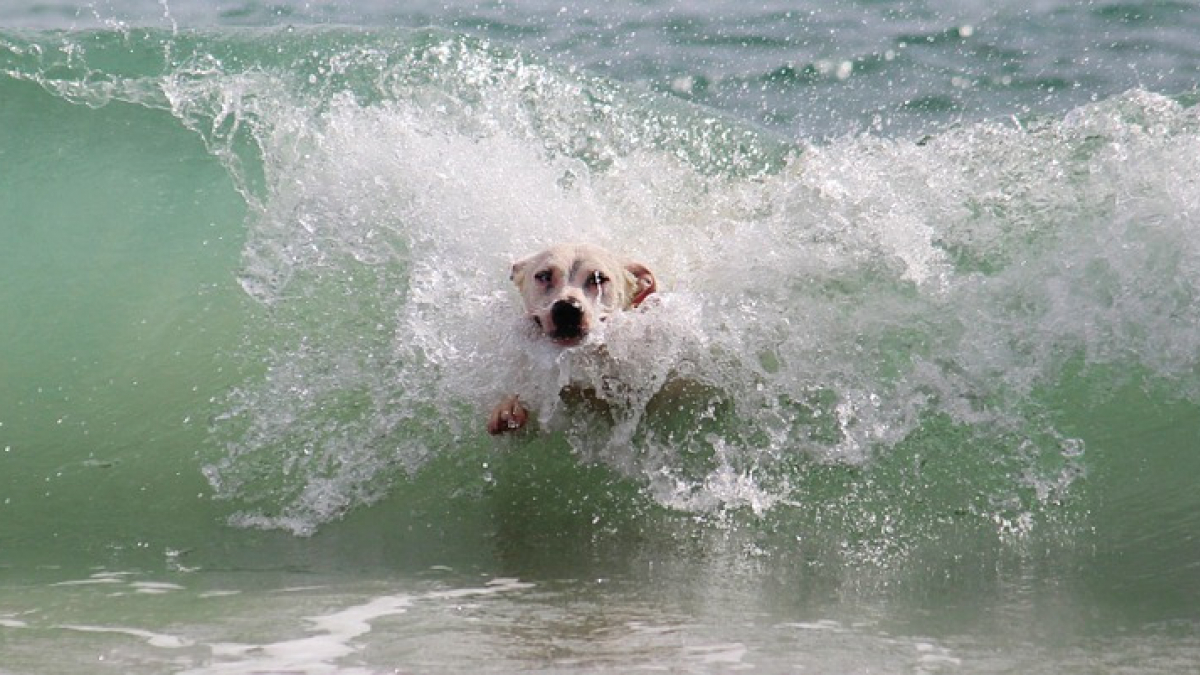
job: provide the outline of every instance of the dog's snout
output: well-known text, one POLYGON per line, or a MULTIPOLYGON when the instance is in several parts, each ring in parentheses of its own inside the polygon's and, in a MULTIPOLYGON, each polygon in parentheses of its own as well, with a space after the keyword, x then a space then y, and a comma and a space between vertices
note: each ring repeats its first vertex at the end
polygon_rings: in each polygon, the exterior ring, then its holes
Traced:
POLYGON ((561 327, 570 324, 579 325, 583 313, 581 303, 575 299, 569 299, 556 302, 551 309, 552 317, 556 325, 561 327))
POLYGON ((551 316, 555 329, 556 337, 563 338, 572 338, 581 337, 583 333, 583 310, 580 300, 573 298, 556 301, 551 309, 551 316))

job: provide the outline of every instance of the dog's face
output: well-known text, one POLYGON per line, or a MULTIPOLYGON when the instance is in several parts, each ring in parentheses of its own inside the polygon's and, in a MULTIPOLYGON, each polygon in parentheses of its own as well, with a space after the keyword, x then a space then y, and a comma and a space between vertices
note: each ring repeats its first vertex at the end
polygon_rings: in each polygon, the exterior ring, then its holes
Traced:
POLYGON ((578 344, 600 322, 614 312, 637 306, 656 289, 655 277, 644 265, 624 260, 600 247, 584 244, 567 244, 553 247, 515 263, 512 269, 512 279, 520 291, 526 311, 547 337, 564 346, 578 344))

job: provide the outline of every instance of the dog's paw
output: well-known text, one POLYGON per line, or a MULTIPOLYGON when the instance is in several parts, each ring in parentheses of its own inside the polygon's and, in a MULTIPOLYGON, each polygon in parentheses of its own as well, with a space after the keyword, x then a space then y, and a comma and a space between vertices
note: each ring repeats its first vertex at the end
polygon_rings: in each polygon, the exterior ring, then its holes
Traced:
POLYGON ((520 404, 518 395, 513 395, 506 398, 494 408, 488 423, 488 433, 495 435, 516 431, 524 427, 529 419, 528 411, 520 404))

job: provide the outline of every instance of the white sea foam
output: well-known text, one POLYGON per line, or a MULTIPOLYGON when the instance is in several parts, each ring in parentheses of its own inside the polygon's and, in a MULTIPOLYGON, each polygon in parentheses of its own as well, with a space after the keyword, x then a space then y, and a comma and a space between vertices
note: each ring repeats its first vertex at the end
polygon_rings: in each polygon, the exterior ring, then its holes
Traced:
POLYGON ((169 634, 134 628, 106 626, 82 625, 67 624, 59 627, 71 631, 91 633, 107 633, 125 635, 143 640, 150 646, 168 649, 177 649, 190 646, 195 643, 186 638, 169 634))
MULTIPOLYGON (((704 120, 653 114, 604 91, 591 107, 581 101, 588 82, 452 40, 420 57, 417 82, 398 65, 381 74, 382 101, 369 105, 350 95, 333 95, 312 109, 285 97, 254 100, 267 187, 246 244, 243 283, 271 320, 248 338, 268 362, 265 377, 239 390, 231 401, 229 455, 206 470, 219 494, 275 503, 235 517, 237 524, 310 533, 320 524, 386 494, 395 471, 414 471, 445 445, 481 442, 484 411, 505 392, 520 392, 541 420, 561 420, 577 452, 645 480, 666 475, 656 492, 675 507, 744 504, 758 511, 786 499, 786 481, 768 487, 757 476, 800 453, 820 462, 860 464, 908 437, 932 414, 985 433, 989 427, 1039 443, 1056 433, 1026 415, 1033 396, 1074 361, 1141 368, 1166 379, 1194 372, 1200 347, 1200 251, 1192 234, 1199 209, 1193 177, 1200 143, 1194 111, 1142 91, 1094 105, 1035 131, 1002 124, 968 125, 921 143, 858 136, 808 148, 771 171, 736 171, 746 161, 705 163, 736 152, 704 120), (592 343, 563 353, 527 340, 506 272, 514 259, 559 240, 586 240, 617 249, 653 267, 662 284, 657 302, 612 322, 592 343), (659 433, 646 424, 647 404, 674 378, 683 377, 717 392, 693 413, 727 417, 717 433, 659 433), (607 428, 573 418, 557 396, 566 381, 603 392, 616 416, 607 428), (681 456, 710 456, 705 471, 681 472, 681 456)), ((240 80, 209 76, 202 82, 236 99, 240 80)))
POLYGON ((497 578, 480 587, 431 592, 417 595, 389 595, 376 597, 331 613, 307 617, 310 635, 263 644, 220 642, 206 645, 211 651, 213 662, 199 667, 180 671, 189 675, 248 675, 253 673, 274 672, 302 673, 307 675, 373 673, 373 669, 344 665, 341 660, 359 650, 358 642, 371 632, 375 621, 407 612, 415 603, 485 596, 529 589, 532 585, 515 579, 497 578))

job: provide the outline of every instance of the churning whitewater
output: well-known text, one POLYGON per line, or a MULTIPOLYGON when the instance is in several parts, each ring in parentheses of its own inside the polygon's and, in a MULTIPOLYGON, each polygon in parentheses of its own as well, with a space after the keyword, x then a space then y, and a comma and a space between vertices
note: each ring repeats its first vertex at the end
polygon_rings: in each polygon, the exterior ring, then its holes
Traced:
MULTIPOLYGON (((1168 381, 1194 369, 1197 341, 1194 158, 1197 140, 1196 113, 1166 98, 1138 90, 1073 111, 1063 119, 970 124, 919 142, 863 137, 792 147, 703 111, 687 110, 550 68, 473 40, 422 34, 407 51, 337 51, 312 57, 317 72, 336 72, 366 91, 318 90, 264 72, 208 72, 199 91, 168 77, 163 87, 174 114, 187 121, 201 110, 215 121, 201 131, 243 185, 232 129, 244 128, 263 155, 263 175, 243 256, 242 285, 271 316, 269 336, 252 335, 249 343, 269 345, 264 377, 237 388, 225 423, 228 453, 205 470, 219 495, 270 502, 244 522, 306 531, 386 494, 394 477, 479 436, 481 412, 520 377, 550 384, 531 405, 550 417, 560 408, 557 386, 574 379, 608 394, 615 419, 560 419, 562 437, 582 459, 602 461, 645 483, 658 500, 673 507, 764 506, 789 498, 790 475, 810 462, 863 464, 935 421, 990 440, 983 447, 1025 467, 1013 490, 1029 487, 1043 497, 1068 488, 1084 444, 1055 427, 1038 396, 1078 369, 1104 367, 1168 381), (563 240, 591 240, 649 262, 664 288, 646 310, 615 321, 600 339, 613 357, 600 367, 576 350, 534 356, 535 368, 512 369, 532 348, 521 339, 519 304, 506 278, 510 263, 535 248, 563 240), (701 383, 709 394, 675 416, 651 414, 646 405, 673 377, 701 383)), ((1193 398, 1194 382, 1178 393, 1193 398)))

